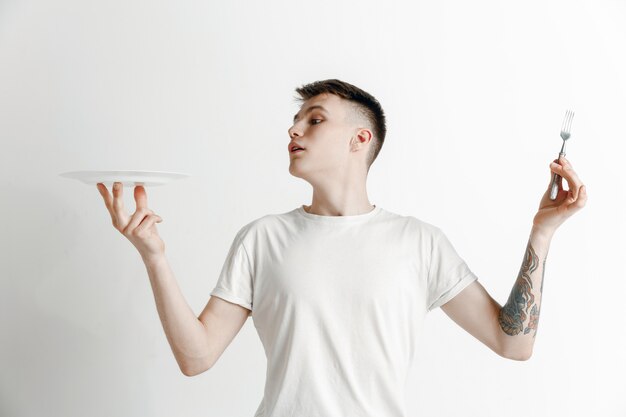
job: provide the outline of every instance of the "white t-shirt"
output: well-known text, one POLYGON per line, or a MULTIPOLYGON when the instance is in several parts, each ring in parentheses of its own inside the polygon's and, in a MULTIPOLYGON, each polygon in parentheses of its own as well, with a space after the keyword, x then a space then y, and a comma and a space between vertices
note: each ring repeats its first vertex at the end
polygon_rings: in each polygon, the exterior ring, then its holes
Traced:
POLYGON ((413 217, 395 214, 374 205, 374 209, 366 214, 343 216, 323 216, 306 212, 302 206, 286 213, 266 215, 243 226, 235 236, 212 295, 248 308, 267 356, 266 384, 255 417, 405 417, 405 385, 414 355, 415 345, 427 312, 446 303, 477 278, 457 252, 440 228, 413 217))

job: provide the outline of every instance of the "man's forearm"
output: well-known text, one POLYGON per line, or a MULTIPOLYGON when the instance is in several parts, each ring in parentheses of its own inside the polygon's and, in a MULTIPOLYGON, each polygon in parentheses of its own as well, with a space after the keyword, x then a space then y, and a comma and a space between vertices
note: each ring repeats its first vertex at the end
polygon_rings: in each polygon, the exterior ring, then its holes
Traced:
POLYGON ((552 236, 553 234, 533 227, 528 241, 521 268, 508 299, 506 303, 501 309, 498 317, 500 326, 504 333, 503 338, 503 348, 509 357, 521 359, 527 359, 531 355, 538 324, 541 306, 545 268, 545 264, 552 236))
POLYGON ((165 256, 157 259, 144 260, 154 295, 157 309, 167 338, 181 371, 187 375, 191 371, 204 368, 209 361, 209 348, 206 329, 189 306, 183 296, 173 273, 165 256))

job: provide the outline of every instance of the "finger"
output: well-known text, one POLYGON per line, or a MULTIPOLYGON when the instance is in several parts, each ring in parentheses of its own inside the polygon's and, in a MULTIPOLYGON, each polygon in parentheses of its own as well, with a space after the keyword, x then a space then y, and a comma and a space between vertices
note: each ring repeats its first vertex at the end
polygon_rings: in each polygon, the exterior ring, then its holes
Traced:
POLYGON ((125 226, 128 222, 128 218, 129 216, 126 212, 124 208, 123 197, 123 188, 121 182, 115 182, 113 186, 113 201, 112 205, 114 214, 117 222, 117 226, 125 226))
POLYGON ((587 202, 587 187, 588 186, 584 185, 580 188, 580 193, 578 194, 578 198, 576 201, 576 205, 581 208, 584 207, 587 202))
POLYGON ((566 157, 561 155, 558 162, 563 168, 564 172, 568 172, 571 179, 566 176, 566 179, 569 185, 573 185, 568 188, 573 188, 573 192, 574 200, 578 198, 579 193, 582 183, 575 172, 571 163, 566 157))
POLYGON ((551 189, 553 181, 556 183, 557 187, 557 193, 559 193, 563 190, 562 179, 563 179, 557 172, 556 174, 554 170, 552 167, 552 163, 554 163, 558 160, 555 159, 549 166, 550 174, 550 181, 548 187, 548 191, 551 189))
POLYGON ((561 156, 557 159, 553 160, 553 162, 562 167, 564 171, 575 173, 573 166, 569 160, 563 156, 561 156))
POLYGON ((569 204, 567 205, 567 209, 568 211, 572 211, 572 210, 576 211, 580 209, 585 206, 587 199, 586 185, 582 185, 578 194, 578 198, 577 198, 569 204))
POLYGON ((158 223, 162 222, 162 218, 159 216, 155 214, 151 214, 143 219, 143 220, 139 225, 134 231, 134 235, 142 234, 146 231, 156 223, 158 223))
POLYGON ((562 204, 569 209, 572 204, 577 202, 581 197, 581 190, 585 188, 583 184, 574 184, 567 190, 563 190, 566 196, 566 197, 562 204))
POLYGON ((578 189, 582 184, 575 171, 571 167, 571 165, 562 165, 552 162, 550 165, 550 169, 562 177, 566 180, 568 184, 568 188, 574 191, 575 195, 577 196, 578 189))
POLYGON ((562 165, 570 168, 574 168, 573 167, 571 163, 565 156, 561 155, 560 157, 559 155, 558 161, 555 161, 562 165))
POLYGON ((148 208, 147 195, 145 189, 143 186, 139 185, 134 188, 134 196, 136 203, 136 209, 144 208, 148 208))
POLYGON ((112 198, 106 187, 103 183, 97 183, 97 188, 105 203, 105 205, 108 211, 111 212, 112 200, 112 198))
POLYGON ((133 233, 134 229, 138 227, 143 220, 148 216, 153 214, 154 212, 147 208, 140 208, 132 215, 128 224, 123 231, 124 234, 133 233))

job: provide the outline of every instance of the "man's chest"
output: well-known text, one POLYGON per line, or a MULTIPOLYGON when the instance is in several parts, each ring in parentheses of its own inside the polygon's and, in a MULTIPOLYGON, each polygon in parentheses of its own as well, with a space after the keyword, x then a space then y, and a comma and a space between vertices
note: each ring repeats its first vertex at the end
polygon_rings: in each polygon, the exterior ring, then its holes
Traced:
POLYGON ((400 239, 382 239, 369 235, 357 236, 336 234, 331 236, 304 235, 299 239, 295 239, 264 257, 265 261, 259 267, 255 285, 255 295, 271 298, 276 297, 304 304, 312 303, 317 304, 325 300, 340 299, 344 302, 365 305, 376 303, 386 303, 396 301, 402 297, 411 297, 419 294, 422 281, 427 271, 426 263, 414 246, 408 245, 400 239))

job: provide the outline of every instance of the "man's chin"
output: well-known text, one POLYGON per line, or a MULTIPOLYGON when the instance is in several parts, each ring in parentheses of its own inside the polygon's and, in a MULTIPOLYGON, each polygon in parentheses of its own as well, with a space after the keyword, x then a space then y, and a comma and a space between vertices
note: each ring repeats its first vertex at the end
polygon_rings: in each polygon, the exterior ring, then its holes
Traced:
POLYGON ((293 176, 299 178, 305 179, 305 173, 304 173, 296 167, 295 168, 293 163, 291 163, 289 167, 289 173, 293 176))

